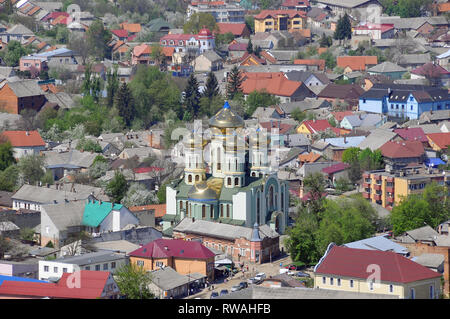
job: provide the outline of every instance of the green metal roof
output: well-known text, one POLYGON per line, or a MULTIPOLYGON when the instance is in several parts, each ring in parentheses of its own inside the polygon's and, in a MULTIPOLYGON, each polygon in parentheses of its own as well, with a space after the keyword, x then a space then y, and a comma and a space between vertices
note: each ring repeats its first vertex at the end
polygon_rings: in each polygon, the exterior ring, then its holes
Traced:
POLYGON ((120 204, 114 204, 110 202, 106 202, 94 201, 93 202, 89 201, 85 206, 84 212, 83 214, 82 225, 93 227, 98 227, 101 223, 112 210, 119 210, 124 206, 120 204))

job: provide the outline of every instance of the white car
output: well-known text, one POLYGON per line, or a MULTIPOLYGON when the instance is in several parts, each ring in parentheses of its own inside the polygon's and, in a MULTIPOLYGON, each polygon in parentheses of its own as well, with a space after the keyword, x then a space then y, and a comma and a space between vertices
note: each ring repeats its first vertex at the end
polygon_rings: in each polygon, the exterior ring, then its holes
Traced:
POLYGON ((261 281, 266 278, 266 274, 264 273, 258 273, 254 278, 259 281, 261 281))

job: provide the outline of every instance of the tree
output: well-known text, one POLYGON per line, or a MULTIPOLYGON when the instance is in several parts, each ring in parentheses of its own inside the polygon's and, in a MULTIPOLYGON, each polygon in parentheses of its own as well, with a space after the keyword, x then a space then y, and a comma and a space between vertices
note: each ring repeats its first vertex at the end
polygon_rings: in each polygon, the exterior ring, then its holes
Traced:
POLYGON ((31 53, 31 49, 23 47, 20 42, 13 40, 12 40, 8 42, 8 43, 6 51, 3 55, 3 59, 7 66, 11 66, 14 67, 19 65, 20 58, 27 55, 31 53))
POLYGON ((1 234, 0 235, 0 260, 4 259, 4 256, 12 247, 13 246, 10 239, 5 237, 1 234))
POLYGON ((102 20, 98 19, 93 22, 90 26, 86 34, 87 36, 87 42, 89 46, 90 50, 90 54, 101 60, 110 56, 110 50, 107 44, 111 38, 111 32, 104 27, 102 20))
POLYGON ((304 194, 309 194, 310 200, 308 206, 310 207, 310 211, 317 214, 321 212, 323 207, 323 203, 325 190, 325 185, 326 185, 324 177, 321 173, 317 172, 316 173, 310 174, 306 176, 303 182, 304 194))
POLYGON ((231 71, 228 75, 227 89, 227 93, 228 99, 233 100, 236 95, 237 94, 242 92, 242 82, 243 82, 242 78, 241 73, 237 67, 238 66, 234 66, 231 71))
POLYGON ((127 299, 152 299, 155 297, 148 288, 152 281, 151 277, 146 270, 142 267, 132 263, 129 264, 124 264, 117 270, 115 275, 117 284, 122 294, 126 296, 127 299))
POLYGON ((245 17, 245 23, 251 34, 252 33, 253 35, 255 28, 255 21, 254 16, 250 15, 245 17))
POLYGON ((183 29, 184 33, 187 34, 198 34, 200 30, 204 27, 208 28, 211 31, 218 31, 218 27, 216 21, 216 20, 212 14, 208 13, 199 12, 191 15, 188 21, 184 24, 183 29))
POLYGON ((337 61, 336 63, 336 59, 333 55, 330 50, 327 50, 327 51, 320 54, 319 58, 323 60, 325 60, 325 64, 328 70, 329 69, 333 69, 336 67, 337 61))
POLYGON ((109 71, 107 75, 107 85, 106 89, 107 93, 106 105, 110 108, 113 107, 114 103, 114 98, 119 88, 118 69, 115 65, 114 70, 115 71, 109 70, 109 71))
POLYGON ((304 121, 305 120, 307 116, 306 112, 301 110, 300 108, 295 108, 291 113, 291 117, 293 118, 300 123, 304 121))
POLYGON ((330 36, 326 36, 324 32, 322 35, 322 37, 320 41, 320 46, 323 47, 329 47, 333 44, 332 37, 330 36))
POLYGON ((125 195, 128 189, 128 185, 124 175, 120 172, 116 171, 114 176, 112 180, 107 184, 106 188, 106 192, 113 202, 118 203, 120 203, 123 198, 125 195))
POLYGON ((206 82, 206 87, 202 94, 203 96, 209 98, 207 99, 211 99, 215 96, 219 95, 220 91, 219 89, 219 85, 216 77, 214 73, 212 71, 208 73, 208 76, 206 82))
POLYGON ((131 127, 130 126, 136 114, 135 110, 134 99, 131 91, 126 83, 123 83, 116 95, 115 100, 115 105, 119 112, 119 114, 123 119, 127 127, 131 127))
POLYGON ((14 156, 14 152, 11 143, 8 141, 1 144, 0 145, 0 170, 3 171, 10 166, 16 163, 14 156))
POLYGON ((338 21, 336 29, 334 35, 334 39, 339 40, 351 39, 352 31, 352 29, 350 19, 347 13, 345 13, 345 15, 340 17, 338 21))
POLYGON ((95 76, 91 83, 91 96, 92 96, 95 103, 98 104, 100 98, 101 92, 101 86, 100 77, 96 76, 95 76))
POLYGON ((12 192, 16 191, 21 185, 19 181, 19 176, 20 174, 19 169, 17 165, 11 165, 3 171, 0 172, 0 190, 12 192))
POLYGON ((252 54, 254 52, 253 49, 253 45, 251 40, 250 38, 247 45, 247 49, 246 50, 248 54, 252 54))
POLYGON ((86 36, 82 36, 73 34, 69 36, 68 44, 68 48, 72 50, 74 50, 81 56, 82 64, 85 65, 88 59, 90 52, 90 47, 86 36))
POLYGON ((215 42, 217 46, 219 46, 223 44, 228 44, 232 41, 233 41, 235 37, 234 37, 233 33, 229 32, 222 34, 216 34, 215 42))
POLYGON ((154 191, 149 191, 143 184, 137 183, 132 183, 128 189, 126 194, 122 200, 121 203, 127 207, 138 206, 153 204, 158 204, 158 198, 154 191))
POLYGON ((156 64, 159 65, 161 71, 165 70, 166 69, 166 65, 165 60, 166 62, 166 57, 164 54, 163 48, 157 43, 158 44, 154 44, 151 48, 151 53, 150 55, 153 61, 155 61, 156 64))
POLYGON ((25 227, 20 229, 20 238, 23 240, 29 241, 33 241, 34 239, 35 232, 33 228, 25 227))
POLYGON ((45 174, 44 165, 44 160, 41 156, 33 154, 34 155, 28 155, 23 157, 19 160, 18 165, 20 173, 21 178, 27 183, 31 185, 36 185, 43 178, 45 174))
POLYGON ((92 84, 91 75, 91 65, 89 64, 85 66, 84 80, 82 86, 82 90, 85 96, 86 95, 91 95, 91 88, 92 84))
POLYGON ((62 26, 57 26, 56 31, 56 41, 59 43, 63 44, 67 44, 69 40, 69 31, 66 27, 62 26))
POLYGON ((258 107, 267 107, 276 105, 280 103, 280 99, 268 93, 265 90, 261 91, 257 91, 255 90, 248 95, 246 102, 246 116, 250 117, 255 111, 258 107))
POLYGON ((199 104, 201 95, 199 91, 199 87, 198 82, 194 74, 192 73, 189 78, 184 93, 184 101, 185 109, 189 112, 195 117, 197 117, 199 109, 199 104))

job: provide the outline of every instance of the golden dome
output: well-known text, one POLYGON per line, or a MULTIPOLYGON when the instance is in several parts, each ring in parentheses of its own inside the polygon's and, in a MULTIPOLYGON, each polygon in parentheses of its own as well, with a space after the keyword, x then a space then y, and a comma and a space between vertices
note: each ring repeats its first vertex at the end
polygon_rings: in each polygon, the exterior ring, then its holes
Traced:
POLYGON ((209 187, 205 181, 201 181, 203 182, 199 182, 192 186, 188 193, 188 197, 189 199, 200 200, 217 200, 217 193, 210 187, 209 187))
POLYGON ((244 120, 237 114, 235 112, 231 110, 229 103, 226 101, 222 109, 215 115, 210 119, 209 124, 210 126, 220 128, 233 128, 244 127, 244 120))
POLYGON ((186 147, 191 148, 203 148, 206 146, 207 142, 208 141, 201 136, 194 133, 190 133, 190 134, 184 136, 183 141, 183 143, 186 147))
POLYGON ((257 132, 252 132, 249 137, 249 143, 250 147, 254 148, 258 148, 263 146, 266 147, 270 144, 271 140, 270 136, 271 135, 266 132, 262 132, 259 128, 255 131, 257 132))

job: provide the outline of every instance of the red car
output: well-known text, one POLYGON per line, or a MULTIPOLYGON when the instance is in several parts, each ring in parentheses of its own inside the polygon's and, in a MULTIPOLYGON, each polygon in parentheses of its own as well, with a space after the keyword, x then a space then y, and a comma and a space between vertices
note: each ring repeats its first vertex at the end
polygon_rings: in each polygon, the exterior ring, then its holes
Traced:
POLYGON ((293 270, 297 270, 301 268, 299 267, 298 267, 292 264, 293 265, 289 265, 285 266, 285 269, 293 270))

